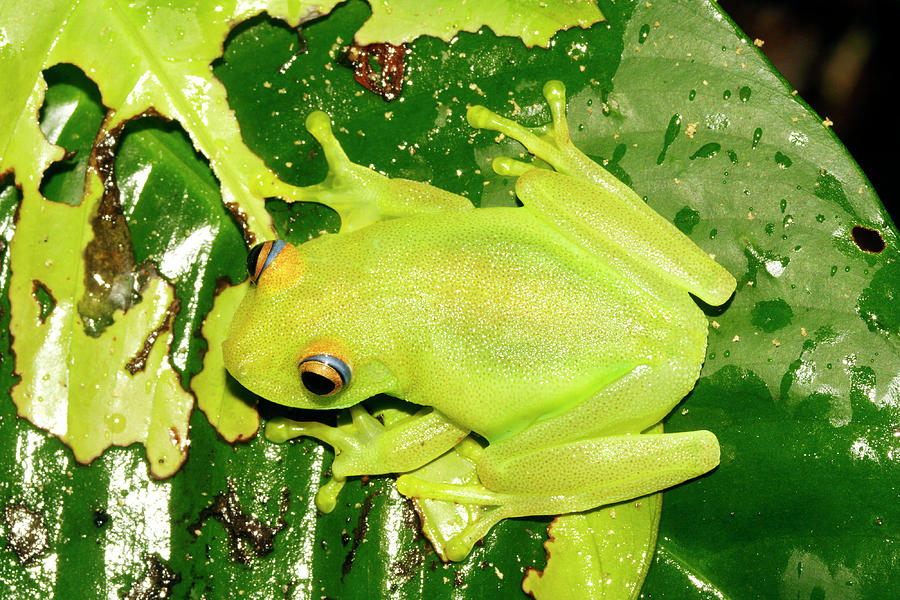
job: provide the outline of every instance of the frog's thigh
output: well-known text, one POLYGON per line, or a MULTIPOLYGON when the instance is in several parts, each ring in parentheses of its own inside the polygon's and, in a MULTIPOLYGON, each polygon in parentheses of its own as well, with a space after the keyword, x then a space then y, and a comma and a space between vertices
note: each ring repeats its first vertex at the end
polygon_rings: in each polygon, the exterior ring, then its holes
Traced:
POLYGON ((611 253, 624 253, 665 280, 713 305, 719 305, 727 301, 736 288, 734 278, 673 224, 656 212, 625 185, 610 177, 616 186, 607 186, 540 169, 531 169, 516 181, 516 192, 527 210, 576 240, 588 250, 601 256, 611 253))
POLYGON ((660 462, 662 470, 651 468, 637 486, 650 492, 704 473, 718 463, 718 443, 710 432, 693 432, 689 434, 636 435, 657 423, 691 390, 699 373, 701 361, 695 355, 703 351, 686 346, 663 363, 642 365, 564 414, 534 423, 514 436, 489 446, 479 466, 479 478, 489 490, 508 492, 544 489, 550 494, 563 493, 555 488, 561 485, 566 494, 598 481, 610 481, 609 476, 633 473, 633 466, 660 462), (670 463, 674 470, 667 472, 664 466, 670 463))
POLYGON ((584 510, 637 497, 663 489, 703 474, 718 465, 719 449, 715 436, 707 430, 667 434, 642 434, 599 437, 536 448, 526 453, 506 457, 500 442, 493 452, 489 446, 478 466, 478 474, 482 484, 490 490, 514 498, 516 514, 553 514, 584 510))
POLYGON ((702 363, 703 346, 698 348, 682 347, 677 354, 660 363, 640 365, 631 372, 615 382, 597 391, 589 398, 562 414, 532 424, 509 440, 508 448, 514 453, 556 442, 627 433, 640 433, 656 424, 691 391, 697 379, 702 363))

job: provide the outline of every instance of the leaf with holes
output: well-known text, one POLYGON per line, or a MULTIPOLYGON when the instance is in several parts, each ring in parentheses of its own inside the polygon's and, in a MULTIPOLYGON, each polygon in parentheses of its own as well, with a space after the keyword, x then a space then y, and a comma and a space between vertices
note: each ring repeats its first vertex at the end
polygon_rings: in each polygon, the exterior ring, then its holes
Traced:
POLYGON ((423 35, 438 37, 448 42, 461 31, 476 32, 483 27, 489 27, 495 34, 519 37, 528 46, 547 46, 554 34, 560 30, 575 26, 587 28, 605 18, 593 0, 507 0, 485 4, 449 3, 425 0, 393 0, 389 2, 371 2, 372 15, 356 34, 356 42, 362 45, 385 42, 395 45, 405 44, 423 35))

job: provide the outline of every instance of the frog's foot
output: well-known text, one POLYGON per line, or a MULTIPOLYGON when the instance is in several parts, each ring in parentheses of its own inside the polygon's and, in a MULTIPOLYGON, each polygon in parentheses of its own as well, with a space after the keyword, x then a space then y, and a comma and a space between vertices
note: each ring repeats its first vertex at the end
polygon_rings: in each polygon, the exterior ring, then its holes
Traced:
POLYGON ((478 483, 466 485, 446 483, 439 483, 422 479, 414 475, 401 475, 396 482, 398 491, 405 496, 421 501, 446 502, 468 506, 478 509, 469 512, 476 517, 460 531, 443 542, 442 555, 446 560, 461 561, 470 553, 475 543, 486 535, 494 525, 505 518, 516 516, 514 508, 515 498, 511 495, 494 493, 478 483))
MULTIPOLYGON (((586 178, 597 183, 607 183, 616 179, 571 143, 566 117, 566 104, 565 87, 562 82, 553 80, 544 85, 543 94, 549 105, 552 117, 552 121, 549 127, 529 128, 503 117, 481 105, 473 106, 467 111, 467 120, 473 127, 497 131, 520 142, 535 156, 550 164, 557 171, 576 177, 586 178)), ((509 159, 496 159, 493 165, 496 172, 502 175, 521 175, 528 165, 509 159)))
POLYGON ((306 118, 306 128, 321 145, 329 168, 327 176, 321 183, 306 187, 291 186, 273 178, 260 193, 282 197, 289 201, 313 202, 327 205, 339 213, 341 220, 341 231, 346 232, 358 229, 377 221, 427 212, 472 209, 471 203, 463 197, 420 182, 398 178, 392 179, 371 169, 352 162, 334 135, 330 117, 322 111, 315 111, 306 118))
POLYGON ((411 471, 436 458, 457 444, 469 432, 451 423, 438 412, 428 409, 403 417, 397 417, 384 424, 370 414, 360 404, 349 408, 350 420, 335 427, 316 422, 300 422, 285 418, 272 419, 267 424, 265 434, 270 441, 279 442, 302 436, 312 437, 332 446, 336 453, 332 467, 333 479, 322 488, 317 496, 317 507, 323 512, 330 512, 334 507, 338 493, 348 477, 411 471))
POLYGON ((429 481, 410 475, 402 475, 397 482, 398 491, 407 496, 483 507, 479 515, 446 544, 446 554, 452 560, 460 560, 468 554, 474 544, 502 519, 510 517, 563 514, 585 510, 649 494, 698 476, 715 467, 719 460, 719 449, 716 437, 706 430, 673 434, 623 435, 589 439, 521 452, 513 445, 501 443, 496 446, 489 446, 478 466, 479 484, 454 484, 429 481))

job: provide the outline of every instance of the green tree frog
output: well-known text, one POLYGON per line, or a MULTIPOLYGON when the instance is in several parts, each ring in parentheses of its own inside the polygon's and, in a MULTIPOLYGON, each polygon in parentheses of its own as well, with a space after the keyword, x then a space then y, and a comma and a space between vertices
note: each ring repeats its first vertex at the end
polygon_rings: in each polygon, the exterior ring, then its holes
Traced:
POLYGON ((515 190, 523 206, 474 209, 468 200, 421 183, 387 178, 350 162, 333 137, 328 116, 314 112, 306 124, 323 145, 333 173, 348 194, 330 196, 345 221, 341 233, 323 235, 296 247, 278 239, 254 247, 247 261, 252 283, 236 314, 223 349, 226 367, 242 385, 272 402, 307 409, 351 408, 352 424, 342 429, 278 418, 268 423, 267 436, 281 441, 301 434, 316 437, 335 446, 334 477, 413 471, 447 452, 473 431, 488 443, 477 459, 478 486, 432 483, 408 474, 397 479, 398 490, 407 496, 481 505, 488 508, 450 543, 448 556, 459 561, 494 524, 506 517, 571 513, 644 495, 701 475, 719 464, 719 446, 711 431, 644 435, 693 388, 705 356, 708 322, 689 293, 714 306, 726 302, 735 290, 735 278, 627 187, 577 149, 568 138, 563 84, 551 81, 543 89, 554 119, 548 133, 535 132, 479 106, 468 110, 472 126, 496 130, 518 140, 554 170, 502 159, 493 164, 496 171, 518 176, 515 190), (419 412, 385 426, 359 404, 376 394, 388 394, 423 407, 419 412))

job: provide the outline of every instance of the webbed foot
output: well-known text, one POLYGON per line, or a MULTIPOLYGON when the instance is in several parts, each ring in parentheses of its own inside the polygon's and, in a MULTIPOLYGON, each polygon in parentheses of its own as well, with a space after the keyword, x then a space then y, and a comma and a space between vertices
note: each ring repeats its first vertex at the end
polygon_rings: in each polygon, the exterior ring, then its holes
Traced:
POLYGON ((377 221, 428 212, 464 210, 474 208, 466 198, 421 182, 398 178, 390 178, 371 169, 352 162, 333 133, 331 119, 327 114, 321 111, 314 111, 306 118, 305 127, 320 144, 328 164, 328 173, 321 183, 305 187, 296 187, 276 180, 260 193, 282 197, 286 200, 318 203, 326 205, 338 212, 341 218, 341 233, 359 229, 377 221))
POLYGON ((315 421, 301 422, 282 417, 269 420, 265 432, 267 439, 274 442, 282 442, 302 436, 315 438, 333 447, 336 455, 332 467, 333 479, 324 485, 317 495, 317 507, 323 512, 330 512, 335 506, 337 495, 348 477, 360 475, 372 475, 410 471, 430 462, 456 445, 469 432, 451 423, 436 411, 425 409, 413 414, 395 409, 380 414, 384 422, 373 416, 360 404, 349 408, 350 420, 333 427, 315 421))
MULTIPOLYGON (((536 157, 548 163, 557 171, 574 177, 583 178, 604 185, 604 187, 626 187, 606 170, 578 149, 571 141, 566 116, 566 93, 564 84, 560 81, 550 80, 543 86, 543 94, 550 108, 552 120, 549 125, 538 128, 528 128, 516 122, 501 116, 483 106, 472 106, 467 113, 467 120, 473 127, 496 131, 520 142, 536 157)), ((494 159, 493 168, 499 175, 519 175, 535 166, 506 158, 494 159)))

